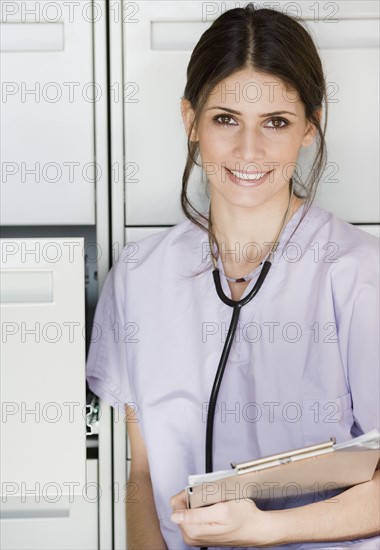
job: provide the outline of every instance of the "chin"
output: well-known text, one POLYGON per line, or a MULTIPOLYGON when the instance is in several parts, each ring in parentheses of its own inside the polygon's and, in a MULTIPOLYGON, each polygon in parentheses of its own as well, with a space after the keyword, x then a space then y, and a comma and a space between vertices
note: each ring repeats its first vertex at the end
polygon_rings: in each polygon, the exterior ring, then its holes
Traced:
POLYGON ((223 201, 234 207, 253 208, 278 201, 282 203, 284 199, 284 195, 288 193, 288 186, 289 182, 283 180, 280 182, 264 182, 261 186, 249 188, 245 188, 229 183, 227 188, 222 186, 223 192, 221 192, 217 185, 226 185, 220 182, 215 185, 210 186, 211 196, 211 200, 223 201))
POLYGON ((227 201, 230 205, 235 207, 250 208, 254 208, 262 205, 266 203, 269 199, 256 197, 255 198, 249 197, 232 197, 228 199, 227 200, 227 201))

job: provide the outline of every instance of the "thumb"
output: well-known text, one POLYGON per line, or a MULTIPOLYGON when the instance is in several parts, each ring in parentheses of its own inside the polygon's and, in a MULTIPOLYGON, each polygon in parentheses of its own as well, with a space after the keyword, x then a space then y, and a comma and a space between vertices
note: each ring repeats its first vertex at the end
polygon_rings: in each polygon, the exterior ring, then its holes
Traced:
POLYGON ((178 510, 182 510, 187 509, 187 495, 186 490, 183 490, 170 499, 170 503, 174 512, 178 510))

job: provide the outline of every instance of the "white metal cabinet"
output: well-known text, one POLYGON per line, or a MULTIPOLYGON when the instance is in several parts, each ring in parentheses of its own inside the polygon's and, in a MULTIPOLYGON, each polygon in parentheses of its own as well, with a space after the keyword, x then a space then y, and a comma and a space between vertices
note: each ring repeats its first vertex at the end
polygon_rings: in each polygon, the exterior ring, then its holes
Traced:
MULTIPOLYGON (((333 212, 343 219, 353 222, 379 223, 380 217, 379 165, 377 160, 380 145, 378 121, 380 117, 379 108, 379 19, 340 19, 337 23, 321 24, 306 22, 320 47, 320 53, 325 71, 328 89, 329 107, 326 139, 328 151, 327 165, 319 186, 315 203, 333 212)), ((308 164, 301 161, 301 169, 306 173, 308 164)), ((316 148, 311 147, 306 159, 316 148)))
MULTIPOLYGON (((154 2, 137 2, 135 11, 128 10, 124 17, 124 65, 125 149, 126 166, 125 175, 125 216, 127 225, 169 225, 184 220, 179 203, 182 173, 186 157, 186 137, 180 113, 180 101, 185 85, 185 71, 194 43, 183 46, 183 32, 189 32, 194 40, 209 24, 198 25, 196 20, 201 20, 202 2, 154 2), (163 25, 167 31, 166 42, 162 43, 160 31, 163 25)), ((195 169, 191 178, 194 201, 201 206, 203 199, 200 169, 195 169)))
MULTIPOLYGON (((1 382, 2 427, 1 432, 1 486, 2 512, 6 516, 0 527, 5 540, 11 541, 12 526, 17 519, 19 528, 35 517, 66 517, 70 512, 70 499, 83 496, 86 489, 86 436, 84 274, 84 254, 83 239, 1 239, 1 382)), ((40 538, 37 530, 31 540, 24 539, 23 545, 11 544, 10 548, 31 548, 40 538)), ((97 531, 96 523, 92 528, 97 531)))
POLYGON ((2 135, 7 137, 2 142, 1 150, 2 162, 1 211, 0 221, 2 225, 48 225, 95 224, 95 180, 101 176, 100 168, 95 171, 94 156, 94 109, 106 92, 100 85, 94 86, 93 47, 93 26, 92 3, 35 1, 28 0, 24 2, 2 2, 1 47, 2 75, 2 135))
POLYGON ((72 498, 63 495, 54 502, 42 496, 38 503, 34 497, 28 496, 25 503, 14 497, 8 497, 7 506, 3 505, 0 536, 0 545, 3 550, 51 550, 55 548, 67 550, 95 550, 99 548, 97 527, 98 519, 98 505, 102 495, 98 482, 98 459, 87 460, 86 477, 86 484, 81 495, 76 495, 72 498))

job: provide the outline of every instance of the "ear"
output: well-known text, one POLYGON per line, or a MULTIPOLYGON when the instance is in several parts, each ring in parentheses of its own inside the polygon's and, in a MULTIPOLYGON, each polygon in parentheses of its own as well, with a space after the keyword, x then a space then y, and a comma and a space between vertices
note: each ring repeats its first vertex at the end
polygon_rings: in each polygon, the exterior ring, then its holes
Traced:
MULTIPOLYGON (((186 132, 187 135, 189 135, 190 127, 195 115, 194 109, 193 109, 189 100, 182 98, 181 101, 181 109, 182 117, 186 132)), ((198 137, 197 133, 193 127, 192 135, 191 133, 190 140, 193 141, 198 141, 198 137)))
MULTIPOLYGON (((309 120, 307 126, 301 145, 304 147, 307 147, 311 145, 314 141, 314 139, 317 133, 317 129, 309 120)), ((318 116, 319 121, 321 121, 322 113, 322 108, 321 108, 316 111, 317 118, 318 116)))

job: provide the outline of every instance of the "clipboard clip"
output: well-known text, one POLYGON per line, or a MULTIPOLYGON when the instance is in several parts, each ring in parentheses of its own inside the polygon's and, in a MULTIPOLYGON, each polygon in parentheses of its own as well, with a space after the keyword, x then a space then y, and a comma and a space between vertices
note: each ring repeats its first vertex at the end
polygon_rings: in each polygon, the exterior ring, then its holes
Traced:
POLYGON ((315 456, 333 451, 336 441, 336 437, 331 437, 328 442, 318 444, 302 448, 284 452, 264 457, 251 461, 239 463, 231 463, 231 467, 236 470, 238 474, 240 474, 271 467, 277 465, 286 464, 298 460, 315 456))

